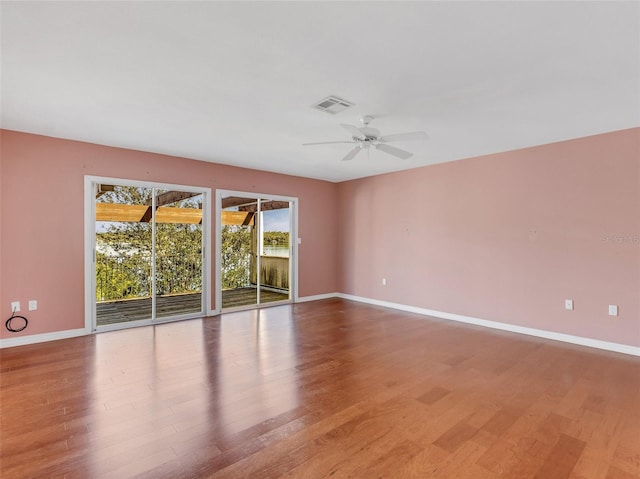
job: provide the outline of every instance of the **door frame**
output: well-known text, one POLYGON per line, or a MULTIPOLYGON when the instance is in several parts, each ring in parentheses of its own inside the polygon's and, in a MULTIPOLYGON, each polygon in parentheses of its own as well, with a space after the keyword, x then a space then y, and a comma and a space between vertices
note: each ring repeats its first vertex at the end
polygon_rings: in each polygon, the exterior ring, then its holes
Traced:
POLYGON ((218 313, 222 312, 222 268, 221 253, 222 207, 222 197, 234 196, 259 199, 264 200, 285 201, 290 203, 289 219, 290 223, 290 257, 289 300, 237 307, 224 309, 224 312, 247 310, 293 303, 298 302, 298 247, 299 243, 298 234, 298 198, 294 197, 256 192, 251 192, 232 190, 216 189, 215 216, 215 250, 216 254, 215 261, 215 309, 218 313))
POLYGON ((85 299, 85 330, 92 332, 99 332, 195 318, 214 314, 211 308, 211 231, 212 192, 211 188, 110 177, 85 175, 84 180, 84 277, 85 299), (133 324, 121 323, 112 325, 97 327, 95 288, 96 288, 95 239, 96 230, 95 226, 95 204, 96 186, 100 183, 134 187, 166 189, 175 191, 196 192, 203 195, 202 232, 203 236, 202 277, 202 296, 201 300, 202 312, 198 313, 191 313, 163 318, 155 318, 155 313, 152 309, 152 319, 137 321, 133 324))

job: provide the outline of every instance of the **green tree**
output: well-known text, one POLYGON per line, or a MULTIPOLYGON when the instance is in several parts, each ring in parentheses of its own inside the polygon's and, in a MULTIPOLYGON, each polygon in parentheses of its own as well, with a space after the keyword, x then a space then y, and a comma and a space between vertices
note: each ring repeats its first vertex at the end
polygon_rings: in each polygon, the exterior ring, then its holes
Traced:
POLYGON ((264 240, 265 244, 283 246, 289 246, 289 232, 275 231, 268 231, 264 233, 264 240))
POLYGON ((222 289, 232 289, 245 287, 250 284, 251 246, 251 227, 247 226, 231 225, 226 225, 221 228, 222 282, 222 289))
POLYGON ((140 278, 144 277, 136 268, 138 263, 130 260, 123 263, 119 257, 115 257, 99 252, 96 255, 96 300, 101 301, 120 299, 131 297, 135 297, 148 295, 148 281, 141 281, 140 278))

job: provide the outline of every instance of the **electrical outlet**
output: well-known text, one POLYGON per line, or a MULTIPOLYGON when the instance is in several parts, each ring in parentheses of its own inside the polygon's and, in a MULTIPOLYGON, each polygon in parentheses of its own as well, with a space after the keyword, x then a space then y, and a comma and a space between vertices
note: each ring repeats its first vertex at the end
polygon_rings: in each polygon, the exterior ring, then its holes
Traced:
POLYGON ((566 299, 565 302, 565 309, 568 310, 573 310, 574 306, 573 305, 573 300, 571 299, 566 299))
POLYGON ((21 309, 19 300, 11 303, 11 308, 12 312, 20 312, 21 309))
POLYGON ((618 316, 618 306, 616 305, 609 305, 608 308, 608 314, 611 316, 618 316))
POLYGON ((30 312, 31 311, 37 310, 37 301, 35 300, 30 300, 28 304, 28 308, 30 312))
POLYGON ((386 278, 382 278, 382 285, 385 286, 387 285, 387 282, 386 278))

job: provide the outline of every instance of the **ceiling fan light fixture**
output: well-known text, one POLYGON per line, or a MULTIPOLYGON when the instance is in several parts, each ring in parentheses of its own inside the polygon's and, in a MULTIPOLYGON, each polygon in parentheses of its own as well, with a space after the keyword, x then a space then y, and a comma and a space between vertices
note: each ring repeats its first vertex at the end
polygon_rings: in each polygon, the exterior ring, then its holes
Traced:
POLYGON ((369 157, 370 148, 372 144, 375 149, 396 157, 405 160, 413 156, 413 153, 387 144, 387 142, 419 140, 426 140, 428 136, 425 131, 408 132, 382 136, 379 130, 368 126, 370 122, 374 119, 372 115, 366 115, 361 118, 363 128, 348 124, 340 124, 341 127, 351 134, 351 141, 323 141, 319 142, 303 143, 303 146, 328 144, 347 143, 355 145, 352 149, 341 161, 348 161, 354 158, 360 150, 366 149, 369 157))

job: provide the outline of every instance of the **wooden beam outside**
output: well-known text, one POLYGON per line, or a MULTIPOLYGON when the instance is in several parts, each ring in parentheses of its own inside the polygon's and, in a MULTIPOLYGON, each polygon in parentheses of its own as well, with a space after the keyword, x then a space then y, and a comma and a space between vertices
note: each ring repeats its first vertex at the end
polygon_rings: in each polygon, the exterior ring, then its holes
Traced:
POLYGON ((107 192, 114 191, 115 187, 114 185, 97 184, 96 198, 98 198, 107 192))
MULTIPOLYGON (((251 198, 233 197, 222 198, 222 208, 225 209, 231 207, 238 207, 239 211, 253 212, 257 212, 257 199, 251 198)), ((290 206, 289 202, 283 201, 270 200, 266 199, 261 201, 261 210, 263 211, 280 209, 289 208, 290 206)))
POLYGON ((128 222, 139 222, 148 208, 146 205, 130 205, 106 203, 96 203, 96 221, 128 222))
MULTIPOLYGON (((127 222, 144 222, 146 212, 152 209, 145 205, 132 205, 105 203, 96 203, 96 221, 127 222)), ((159 207, 156 212, 156 222, 161 223, 188 224, 201 224, 203 209, 189 208, 159 207)), ((254 214, 249 212, 227 211, 222 211, 222 225, 246 225, 253 226, 255 223, 254 214)))
MULTIPOLYGON (((143 222, 151 220, 150 212, 151 208, 145 205, 129 205, 105 203, 96 203, 96 221, 129 222, 143 222)), ((194 208, 183 208, 159 207, 156 212, 156 222, 161 223, 192 224, 200 224, 202 219, 202 210, 194 208)))
POLYGON ((150 222, 153 216, 152 206, 147 206, 147 208, 140 220, 140 222, 150 222))
MULTIPOLYGON (((201 193, 191 192, 169 191, 164 193, 157 195, 156 200, 156 205, 158 207, 170 204, 189 198, 202 194, 201 193)), ((149 200, 148 205, 151 205, 151 200, 149 200)))
POLYGON ((254 219, 255 213, 246 213, 246 215, 245 219, 242 224, 244 226, 252 225, 254 219))
POLYGON ((245 212, 235 211, 222 211, 222 225, 236 225, 253 226, 255 223, 254 214, 245 212))
POLYGON ((192 224, 201 224, 202 218, 202 210, 193 208, 158 207, 156 214, 156 221, 159 223, 192 224))
MULTIPOLYGON (((289 202, 283 201, 266 201, 261 203, 261 211, 265 211, 289 208, 290 206, 289 202)), ((257 209, 257 204, 252 204, 254 205, 250 205, 242 206, 238 207, 238 210, 243 211, 256 213, 257 209)))
POLYGON ((226 197, 222 199, 221 204, 223 209, 236 206, 245 205, 258 202, 256 198, 232 197, 226 197))

